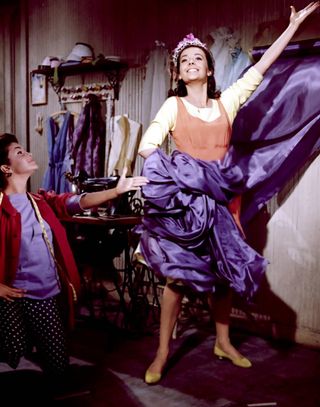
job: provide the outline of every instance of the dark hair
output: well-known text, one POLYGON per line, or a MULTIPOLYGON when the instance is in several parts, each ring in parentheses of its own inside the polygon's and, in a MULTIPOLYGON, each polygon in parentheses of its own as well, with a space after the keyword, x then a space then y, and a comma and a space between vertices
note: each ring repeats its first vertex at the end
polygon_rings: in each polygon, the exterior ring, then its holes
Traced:
MULTIPOLYGON (((207 60, 208 68, 211 72, 211 76, 208 76, 207 83, 207 94, 208 98, 217 99, 220 97, 221 93, 220 91, 216 89, 216 84, 214 76, 214 62, 212 57, 210 53, 206 49, 198 47, 204 51, 207 60)), ((177 82, 177 87, 173 91, 169 91, 169 96, 173 96, 173 95, 182 97, 187 95, 187 89, 185 84, 183 80, 179 79, 177 82)), ((175 69, 176 76, 178 75, 180 70, 180 60, 181 52, 177 60, 177 65, 175 69)), ((183 51, 187 48, 194 47, 194 44, 184 48, 183 51)))
MULTIPOLYGON (((13 143, 18 143, 18 140, 16 136, 12 134, 8 133, 2 133, 4 134, 0 134, 0 166, 5 164, 9 164, 8 154, 9 148, 9 146, 13 143)), ((6 178, 5 174, 1 171, 0 172, 0 188, 3 188, 6 184, 6 178)))
MULTIPOLYGON (((219 99, 221 92, 216 89, 216 81, 214 78, 214 63, 213 59, 211 55, 205 48, 196 47, 202 49, 203 53, 204 52, 207 59, 208 68, 211 74, 208 78, 207 94, 209 99, 219 99)), ((177 88, 169 90, 168 96, 187 96, 188 93, 186 85, 182 79, 177 80, 177 88)), ((175 71, 176 75, 179 75, 180 67, 180 60, 181 52, 177 61, 177 66, 175 67, 175 71)), ((184 50, 188 48, 196 46, 197 45, 191 45, 182 49, 184 50)))

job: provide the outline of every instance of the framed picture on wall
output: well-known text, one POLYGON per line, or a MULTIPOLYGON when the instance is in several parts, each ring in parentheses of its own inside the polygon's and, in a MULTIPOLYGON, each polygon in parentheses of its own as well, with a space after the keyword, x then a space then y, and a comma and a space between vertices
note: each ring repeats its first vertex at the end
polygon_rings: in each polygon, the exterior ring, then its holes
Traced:
POLYGON ((32 105, 42 105, 47 104, 47 79, 46 75, 41 74, 37 73, 31 72, 30 82, 31 96, 31 101, 32 105))

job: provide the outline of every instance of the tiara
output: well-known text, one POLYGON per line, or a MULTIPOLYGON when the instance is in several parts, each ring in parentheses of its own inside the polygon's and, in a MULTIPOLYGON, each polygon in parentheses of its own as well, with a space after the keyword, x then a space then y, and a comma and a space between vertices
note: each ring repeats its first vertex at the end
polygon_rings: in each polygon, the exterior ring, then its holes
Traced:
POLYGON ((177 65, 177 62, 180 54, 185 48, 193 46, 201 48, 208 52, 210 52, 209 51, 205 43, 201 42, 198 38, 194 37, 193 33, 189 33, 191 34, 186 35, 183 40, 179 42, 177 46, 174 50, 172 55, 172 59, 175 65, 177 65))

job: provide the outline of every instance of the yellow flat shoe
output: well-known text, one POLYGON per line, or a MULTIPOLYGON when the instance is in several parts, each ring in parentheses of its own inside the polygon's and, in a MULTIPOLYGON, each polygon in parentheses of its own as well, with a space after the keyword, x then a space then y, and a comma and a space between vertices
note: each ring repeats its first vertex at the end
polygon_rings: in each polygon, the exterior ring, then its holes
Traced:
POLYGON ((153 373, 148 370, 147 370, 145 374, 145 382, 148 384, 154 384, 158 383, 161 379, 162 375, 161 373, 153 373))
POLYGON ((235 358, 229 355, 222 350, 216 345, 214 347, 214 355, 216 355, 219 359, 223 359, 224 358, 228 359, 235 365, 239 367, 246 368, 248 368, 252 366, 252 363, 247 358, 243 357, 235 358))

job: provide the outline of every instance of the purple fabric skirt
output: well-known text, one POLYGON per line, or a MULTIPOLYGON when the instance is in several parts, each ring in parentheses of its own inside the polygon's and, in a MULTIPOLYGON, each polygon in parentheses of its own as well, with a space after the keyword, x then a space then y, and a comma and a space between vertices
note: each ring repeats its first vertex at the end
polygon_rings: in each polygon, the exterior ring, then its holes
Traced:
POLYGON ((149 267, 159 276, 179 280, 197 292, 214 292, 217 284, 228 285, 245 298, 251 298, 258 288, 260 281, 268 262, 244 241, 227 207, 231 198, 245 188, 244 179, 241 169, 236 166, 225 167, 217 161, 209 162, 195 159, 184 153, 175 151, 170 158, 158 148, 145 162, 143 173, 151 182, 142 189, 145 200, 144 216, 142 226, 137 229, 141 234, 140 242, 142 253, 149 267))

